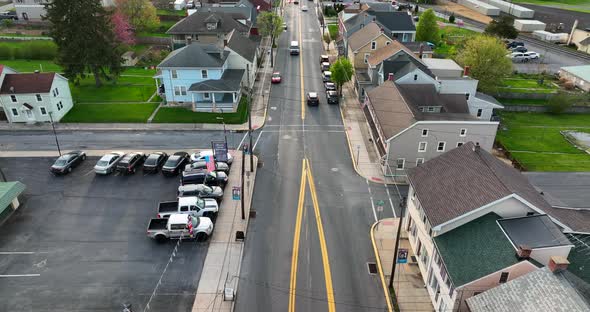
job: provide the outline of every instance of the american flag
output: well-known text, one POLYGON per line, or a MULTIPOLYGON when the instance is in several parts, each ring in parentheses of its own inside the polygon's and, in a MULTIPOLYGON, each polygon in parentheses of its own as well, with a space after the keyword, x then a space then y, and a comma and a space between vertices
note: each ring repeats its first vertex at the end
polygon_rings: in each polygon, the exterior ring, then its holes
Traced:
POLYGON ((215 171, 215 167, 214 158, 213 156, 205 156, 206 164, 207 164, 207 168, 208 172, 210 172, 215 171))

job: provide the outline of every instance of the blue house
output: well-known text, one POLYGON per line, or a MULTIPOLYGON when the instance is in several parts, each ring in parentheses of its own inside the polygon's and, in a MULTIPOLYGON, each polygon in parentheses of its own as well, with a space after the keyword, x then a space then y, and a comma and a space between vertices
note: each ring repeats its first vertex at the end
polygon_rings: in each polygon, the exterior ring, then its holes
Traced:
POLYGON ((193 111, 216 112, 235 112, 240 101, 242 84, 246 76, 246 69, 239 69, 229 68, 229 61, 232 51, 209 44, 193 43, 170 53, 157 67, 159 71, 155 78, 158 85, 164 87, 159 90, 168 105, 189 105, 193 111))

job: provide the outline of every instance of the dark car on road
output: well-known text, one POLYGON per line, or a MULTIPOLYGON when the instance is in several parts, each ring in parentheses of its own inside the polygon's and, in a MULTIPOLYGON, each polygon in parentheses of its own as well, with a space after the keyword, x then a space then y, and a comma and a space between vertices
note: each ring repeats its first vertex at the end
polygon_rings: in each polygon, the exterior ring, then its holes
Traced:
POLYGON ((224 172, 212 171, 214 172, 209 172, 203 169, 193 169, 195 170, 186 171, 182 172, 181 185, 196 184, 204 184, 210 186, 218 186, 223 189, 227 183, 229 177, 224 172))
POLYGON ((519 52, 524 53, 528 51, 528 49, 523 46, 519 46, 517 47, 513 49, 512 48, 512 52, 519 52))
POLYGON ((86 159, 86 154, 82 151, 74 151, 64 154, 58 158, 50 168, 50 171, 54 174, 66 174, 72 172, 73 168, 80 164, 82 161, 86 159))
POLYGON ((189 161, 190 157, 188 153, 184 152, 176 152, 168 158, 161 170, 163 175, 171 176, 179 173, 189 161))
POLYGON ((334 91, 336 90, 336 86, 335 83, 331 82, 327 82, 323 85, 325 85, 325 89, 328 91, 334 91))
POLYGON ((168 157, 167 153, 161 152, 153 152, 155 153, 150 153, 147 157, 143 165, 143 171, 146 172, 151 172, 156 173, 164 164, 168 157))
POLYGON ((307 104, 311 106, 315 106, 319 105, 319 98, 317 93, 315 92, 309 92, 307 96, 307 104))
POLYGON ((14 20, 14 21, 18 20, 18 17, 16 12, 14 11, 8 11, 6 12, 0 12, 0 20, 14 20))
MULTIPOLYGON (((201 161, 197 161, 191 164, 186 165, 184 171, 189 171, 193 169, 207 169, 207 162, 202 160, 201 161)), ((230 167, 227 163, 223 162, 215 162, 215 171, 221 171, 226 173, 227 174, 229 173, 230 167)))
POLYGON ((330 104, 337 104, 339 103, 339 99, 338 94, 336 91, 327 91, 326 94, 327 103, 330 104))
POLYGON ((117 163, 116 170, 123 174, 131 174, 135 173, 137 169, 142 165, 145 160, 145 154, 138 152, 132 152, 127 154, 117 163))
POLYGON ((200 198, 208 198, 215 199, 218 203, 222 201, 223 197, 223 191, 221 187, 217 186, 209 186, 202 184, 191 184, 187 185, 183 185, 178 187, 178 197, 187 196, 197 196, 200 198))

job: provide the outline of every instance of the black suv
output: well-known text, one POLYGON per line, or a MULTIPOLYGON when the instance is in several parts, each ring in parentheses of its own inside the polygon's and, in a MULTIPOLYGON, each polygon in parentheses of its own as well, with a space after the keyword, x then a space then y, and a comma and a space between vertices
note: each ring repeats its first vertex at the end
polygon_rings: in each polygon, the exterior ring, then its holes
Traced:
POLYGON ((204 184, 208 186, 218 186, 223 189, 227 183, 229 177, 223 172, 217 171, 209 172, 203 169, 193 169, 195 170, 184 171, 182 174, 181 185, 196 184, 204 184))
POLYGON ((330 104, 339 104, 339 99, 337 91, 327 91, 326 94, 327 103, 330 104))
POLYGON ((124 174, 130 173, 131 174, 135 173, 137 168, 144 162, 146 156, 142 153, 136 152, 132 152, 126 155, 125 155, 123 159, 117 163, 116 170, 124 174))
POLYGON ((506 46, 507 49, 513 49, 520 46, 524 46, 524 43, 522 42, 513 41, 509 43, 506 46))
POLYGON ((176 152, 168 158, 161 170, 163 175, 167 175, 170 176, 178 174, 184 167, 184 165, 188 163, 190 159, 189 154, 185 152, 176 152))

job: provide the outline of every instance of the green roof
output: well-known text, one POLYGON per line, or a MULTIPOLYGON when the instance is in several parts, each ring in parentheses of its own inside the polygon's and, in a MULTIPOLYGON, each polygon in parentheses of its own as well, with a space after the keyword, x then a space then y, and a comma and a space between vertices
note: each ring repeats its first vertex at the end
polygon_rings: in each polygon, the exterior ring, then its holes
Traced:
POLYGON ((561 69, 571 73, 576 76, 586 81, 590 81, 590 65, 581 65, 579 66, 570 66, 562 67, 561 69))
POLYGON ((25 185, 23 183, 16 181, 18 182, 0 182, 0 213, 4 211, 8 207, 12 200, 22 193, 25 189, 25 185))
POLYGON ((453 283, 454 287, 458 287, 517 263, 516 251, 495 220, 501 219, 501 217, 494 213, 490 213, 450 231, 434 238, 435 243, 442 258, 453 283))
MULTIPOLYGON (((567 259, 570 263, 568 266, 568 271, 569 271, 583 280, 587 283, 590 283, 590 258, 588 255, 589 249, 577 240, 572 238, 568 235, 570 239, 575 245, 575 247, 571 249, 567 259)), ((583 242, 588 241, 589 235, 583 235, 571 234, 571 236, 574 236, 583 242)))

